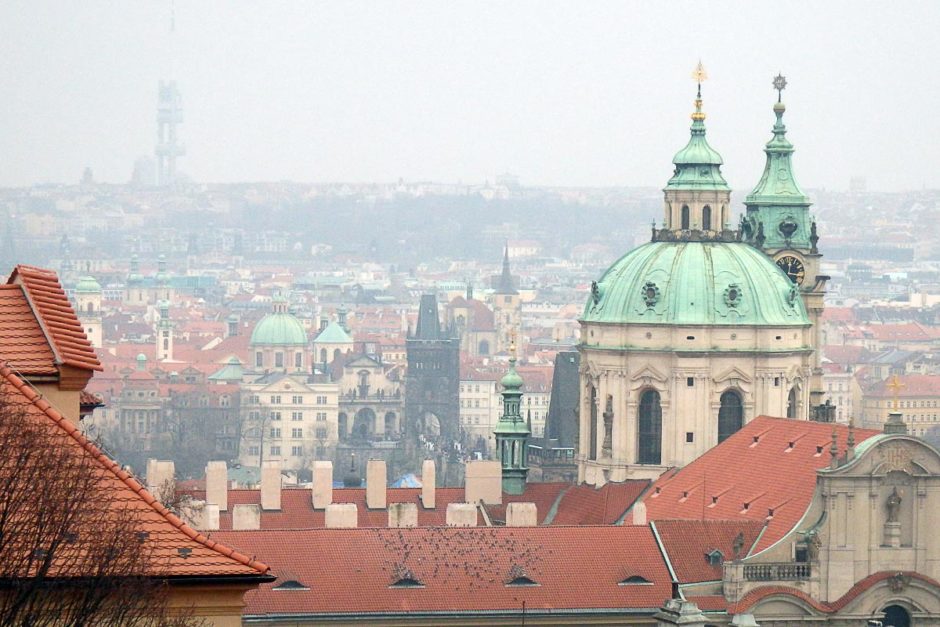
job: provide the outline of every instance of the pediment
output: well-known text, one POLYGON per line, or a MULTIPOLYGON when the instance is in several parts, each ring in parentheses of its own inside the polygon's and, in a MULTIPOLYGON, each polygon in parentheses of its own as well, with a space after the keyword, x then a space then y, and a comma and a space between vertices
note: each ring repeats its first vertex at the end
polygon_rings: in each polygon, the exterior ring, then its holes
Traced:
POLYGON ((928 444, 912 436, 899 435, 897 436, 874 436, 880 439, 869 446, 862 442, 863 449, 854 462, 831 472, 841 475, 881 477, 894 472, 904 473, 909 476, 940 475, 940 453, 928 444))
POLYGON ((735 381, 749 384, 753 382, 753 378, 742 370, 735 366, 733 366, 718 375, 712 380, 717 384, 735 382, 735 381))
POLYGON ((360 368, 364 367, 369 368, 381 368, 381 363, 369 356, 364 354, 361 354, 345 364, 344 368, 360 368))
POLYGON ((631 378, 632 381, 637 382, 646 382, 653 380, 665 384, 668 380, 665 374, 650 365, 646 365, 635 373, 631 378))

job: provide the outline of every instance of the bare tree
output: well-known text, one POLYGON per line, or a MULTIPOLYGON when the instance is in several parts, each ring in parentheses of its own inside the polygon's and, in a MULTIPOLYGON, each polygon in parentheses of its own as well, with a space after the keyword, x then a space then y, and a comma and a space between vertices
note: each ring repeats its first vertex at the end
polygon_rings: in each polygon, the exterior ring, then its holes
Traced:
POLYGON ((171 610, 164 562, 155 555, 156 543, 146 531, 139 502, 127 498, 119 479, 82 446, 78 446, 68 433, 38 413, 25 399, 18 401, 0 387, 0 625, 133 625, 158 626, 202 624, 191 619, 190 612, 171 610))

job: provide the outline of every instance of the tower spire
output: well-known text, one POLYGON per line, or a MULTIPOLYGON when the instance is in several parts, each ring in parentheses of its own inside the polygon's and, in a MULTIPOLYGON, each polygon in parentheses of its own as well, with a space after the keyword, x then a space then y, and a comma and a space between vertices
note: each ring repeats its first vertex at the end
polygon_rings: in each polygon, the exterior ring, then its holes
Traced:
POLYGON ((517 356, 516 358, 515 332, 510 348, 509 369, 501 380, 503 404, 503 410, 494 432, 496 439, 496 451, 502 466, 502 487, 505 493, 518 495, 524 492, 528 469, 528 445, 527 440, 531 433, 531 429, 521 414, 521 403, 523 380, 516 370, 517 356))

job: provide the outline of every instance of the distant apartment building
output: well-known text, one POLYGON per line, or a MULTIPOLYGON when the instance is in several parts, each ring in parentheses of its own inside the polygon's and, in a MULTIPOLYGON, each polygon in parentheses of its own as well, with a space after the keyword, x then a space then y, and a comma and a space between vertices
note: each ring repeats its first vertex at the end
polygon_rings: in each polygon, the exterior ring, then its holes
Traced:
POLYGON ((272 372, 242 384, 242 428, 239 459, 244 466, 260 466, 263 460, 280 460, 284 469, 297 470, 308 467, 313 460, 329 459, 338 441, 339 384, 328 381, 325 377, 277 372, 272 372))
POLYGON ((933 427, 940 425, 940 375, 908 375, 877 382, 863 393, 862 404, 863 428, 881 428, 890 412, 896 410, 900 412, 912 435, 923 436, 933 427))

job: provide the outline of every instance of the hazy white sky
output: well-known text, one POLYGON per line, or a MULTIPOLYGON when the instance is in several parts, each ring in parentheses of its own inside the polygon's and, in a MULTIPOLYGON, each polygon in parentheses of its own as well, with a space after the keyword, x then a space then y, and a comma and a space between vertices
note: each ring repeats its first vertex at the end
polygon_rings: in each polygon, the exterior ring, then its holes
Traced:
POLYGON ((188 150, 179 167, 199 181, 292 180, 314 182, 416 180, 479 182, 507 170, 520 176, 523 183, 561 185, 663 185, 671 173, 670 157, 686 143, 694 87, 689 74, 700 57, 711 76, 704 89, 709 141, 725 157, 725 176, 736 190, 750 188, 758 179, 773 117, 771 78, 781 70, 791 84, 784 94, 799 180, 806 187, 846 188, 849 176, 866 175, 870 189, 893 190, 940 186, 940 84, 935 71, 940 52, 940 2, 705 2, 447 2, 369 2, 177 1, 175 37, 168 37, 169 2, 3 0, 0 9, 0 186, 77 181, 86 165, 100 181, 126 182, 136 157, 153 154, 157 81, 174 73, 184 98, 185 120, 180 133, 188 150))

